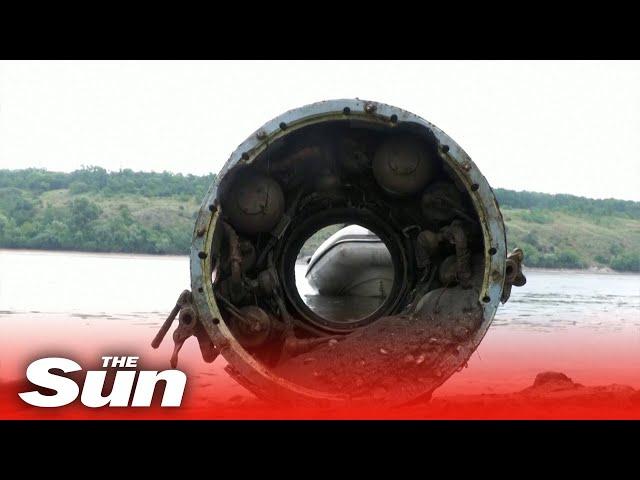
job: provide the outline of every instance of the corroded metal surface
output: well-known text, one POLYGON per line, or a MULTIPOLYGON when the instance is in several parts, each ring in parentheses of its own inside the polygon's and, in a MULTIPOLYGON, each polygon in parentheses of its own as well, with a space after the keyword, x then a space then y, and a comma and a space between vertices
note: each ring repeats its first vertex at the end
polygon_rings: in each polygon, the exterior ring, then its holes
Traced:
MULTIPOLYGON (((503 293, 507 256, 504 223, 492 190, 485 178, 463 149, 446 134, 429 122, 411 113, 389 105, 370 101, 347 99, 320 102, 289 111, 268 122, 253 133, 233 152, 204 198, 195 224, 190 256, 192 298, 199 322, 215 347, 230 364, 229 373, 242 384, 257 394, 270 400, 320 403, 362 400, 352 395, 310 388, 281 375, 245 348, 228 324, 229 306, 224 306, 226 292, 221 283, 214 285, 211 272, 220 267, 221 254, 227 247, 237 256, 237 244, 228 247, 225 238, 224 206, 221 201, 221 185, 258 162, 269 164, 276 155, 274 146, 295 132, 331 122, 357 122, 370 130, 391 131, 401 129, 427 135, 436 155, 456 184, 468 194, 480 228, 483 250, 478 254, 484 267, 473 302, 477 303, 482 319, 467 337, 457 342, 454 348, 441 349, 433 375, 419 384, 406 386, 394 396, 393 402, 407 401, 429 394, 464 365, 483 338, 493 319, 503 293)), ((292 196, 286 211, 279 196, 277 205, 269 206, 267 191, 271 186, 262 181, 262 185, 246 194, 257 198, 263 211, 270 208, 277 213, 268 226, 272 236, 272 244, 286 240, 300 197, 292 196)), ((282 281, 275 270, 270 274, 264 273, 255 280, 246 279, 255 295, 272 294, 278 304, 273 308, 282 315, 273 322, 286 333, 299 319, 289 313, 287 296, 281 292, 282 281)), ((422 157, 404 162, 386 161, 390 154, 385 151, 380 175, 402 175, 420 171, 421 178, 429 179, 433 172, 420 164, 422 157)), ((406 182, 378 180, 392 194, 412 194, 419 191, 424 181, 406 182)), ((306 148, 280 163, 294 173, 297 164, 319 154, 311 148, 306 148)), ((331 192, 339 186, 340 180, 330 172, 321 175, 314 184, 319 191, 331 192)), ((470 274, 465 268, 471 255, 459 248, 461 284, 468 283, 470 274)), ((458 246, 465 240, 463 231, 454 227, 445 231, 443 236, 458 246)), ((357 168, 361 159, 355 156, 345 168, 357 168)), ((419 365, 421 356, 406 355, 406 359, 419 365)), ((437 192, 422 202, 440 202, 437 192)), ((240 204, 244 213, 252 213, 253 205, 240 204)), ((390 305, 397 316, 405 305, 390 305)), ((290 335, 284 345, 301 341, 290 335)), ((323 341, 319 332, 316 339, 309 339, 310 344, 323 341)), ((236 221, 243 231, 248 229, 241 219, 236 221)), ((412 209, 422 211, 419 198, 412 209)), ((416 234, 402 231, 406 239, 416 234)), ((260 325, 267 324, 261 313, 260 325)))

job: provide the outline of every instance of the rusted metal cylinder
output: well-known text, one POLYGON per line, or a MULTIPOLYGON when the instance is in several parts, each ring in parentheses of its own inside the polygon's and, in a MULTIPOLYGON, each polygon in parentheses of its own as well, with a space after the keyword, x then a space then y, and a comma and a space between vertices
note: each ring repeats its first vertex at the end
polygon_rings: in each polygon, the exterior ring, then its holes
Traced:
MULTIPOLYGON (((483 175, 460 146, 434 125, 410 112, 382 103, 352 99, 323 101, 289 111, 261 126, 234 151, 205 196, 198 215, 191 246, 191 287, 200 322, 216 347, 233 368, 234 376, 258 395, 272 400, 315 403, 359 401, 353 394, 315 388, 282 375, 266 360, 262 361, 237 332, 255 327, 251 335, 262 344, 278 337, 280 344, 290 345, 305 337, 312 346, 337 333, 344 336, 390 317, 399 319, 420 313, 415 306, 430 314, 443 311, 446 318, 456 316, 456 302, 476 312, 464 321, 453 321, 449 338, 456 342, 454 349, 441 342, 426 354, 404 355, 415 360, 416 369, 430 364, 430 376, 382 400, 398 404, 429 394, 465 364, 482 339, 494 318, 505 285, 506 245, 504 224, 492 190, 483 175), (374 316, 343 330, 317 320, 300 305, 298 293, 292 291, 293 259, 306 234, 330 222, 357 223, 375 231, 389 248, 397 264, 391 299, 374 316), (238 281, 238 258, 232 271, 224 271, 229 250, 224 239, 235 236, 224 227, 225 221, 251 245, 245 250, 254 256, 238 281), (233 275, 235 285, 245 288, 236 312, 230 315, 229 299, 220 302, 223 280, 233 275), (458 263, 439 276, 436 269, 457 250, 458 263), (241 309, 257 318, 239 328, 234 319, 241 309), (455 278, 464 285, 441 285, 455 278), (263 326, 276 333, 267 339, 263 326), (441 302, 450 301, 443 310, 441 302)), ((327 349, 350 344, 333 340, 327 349)))

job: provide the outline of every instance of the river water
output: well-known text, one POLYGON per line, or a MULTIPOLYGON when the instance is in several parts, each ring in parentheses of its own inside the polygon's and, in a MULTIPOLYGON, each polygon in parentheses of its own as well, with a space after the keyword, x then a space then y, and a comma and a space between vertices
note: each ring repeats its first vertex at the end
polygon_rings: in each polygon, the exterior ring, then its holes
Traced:
MULTIPOLYGON (((93 352, 111 346, 135 349, 145 344, 145 354, 168 360, 171 348, 169 335, 160 351, 154 351, 147 347, 157 328, 173 305, 180 291, 190 286, 188 257, 4 250, 0 250, 0 378, 19 378, 24 376, 24 365, 27 360, 44 351, 71 351, 93 345, 93 352)), ((567 369, 580 380, 640 385, 640 276, 629 274, 606 274, 570 271, 526 270, 527 286, 513 289, 510 301, 501 307, 486 337, 467 368, 444 386, 444 391, 455 391, 456 386, 475 391, 497 391, 530 385, 531 376, 544 369, 567 369)), ((185 345, 185 357, 197 362, 203 375, 196 345, 185 345)), ((207 365, 211 376, 220 373, 222 360, 217 360, 214 367, 207 365)), ((308 285, 300 284, 300 294, 313 294, 308 285)))

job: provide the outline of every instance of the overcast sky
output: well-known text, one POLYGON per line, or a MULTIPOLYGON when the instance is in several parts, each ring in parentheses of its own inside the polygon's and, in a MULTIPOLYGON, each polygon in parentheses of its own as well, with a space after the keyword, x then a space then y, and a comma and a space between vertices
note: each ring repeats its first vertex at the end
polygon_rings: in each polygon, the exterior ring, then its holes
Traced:
POLYGON ((423 61, 241 62, 56 61, 34 62, 0 61, 0 168, 40 167, 58 171, 71 171, 83 165, 98 165, 114 171, 123 168, 203 174, 218 171, 236 146, 266 121, 291 108, 321 100, 356 97, 384 102, 409 110, 440 127, 465 149, 494 187, 588 196, 640 200, 640 62, 423 61))

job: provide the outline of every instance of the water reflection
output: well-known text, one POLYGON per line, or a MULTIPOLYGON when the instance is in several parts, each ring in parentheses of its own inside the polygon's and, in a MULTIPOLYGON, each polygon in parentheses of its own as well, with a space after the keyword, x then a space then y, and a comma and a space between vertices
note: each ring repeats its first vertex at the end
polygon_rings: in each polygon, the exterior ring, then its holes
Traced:
MULTIPOLYGON (((14 313, 32 313, 46 319, 46 313, 61 312, 76 314, 68 320, 83 321, 97 314, 111 320, 126 319, 133 320, 162 319, 172 307, 179 292, 189 286, 189 263, 187 257, 148 256, 0 250, 0 320, 10 321, 14 313)), ((615 329, 627 326, 640 326, 640 275, 626 274, 601 274, 581 272, 526 270, 527 286, 513 290, 510 300, 499 308, 493 327, 508 326, 532 330, 584 327, 603 329, 615 329)), ((304 279, 304 265, 296 265, 302 274, 297 276, 299 293, 311 302, 317 302, 317 295, 304 279)), ((376 306, 362 305, 363 311, 369 311, 376 306)), ((326 308, 334 308, 332 302, 327 302, 326 308)), ((364 301, 380 302, 375 298, 364 301)))

